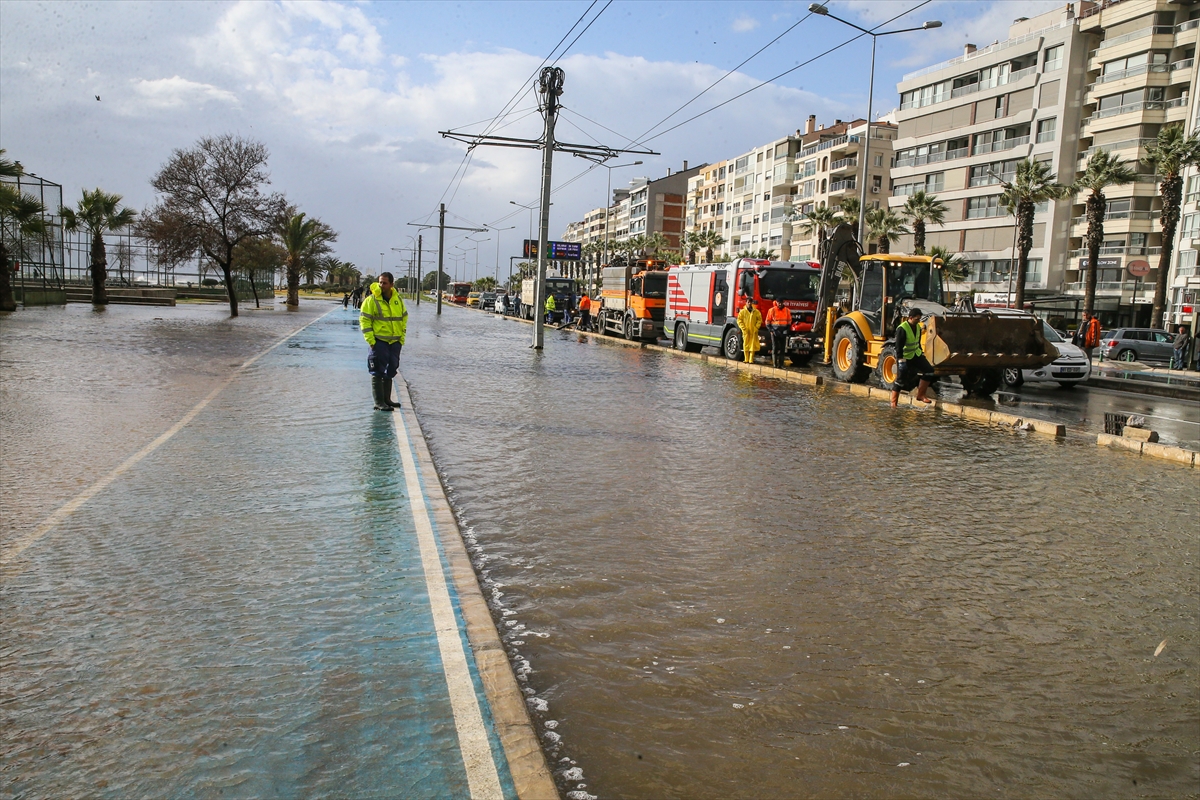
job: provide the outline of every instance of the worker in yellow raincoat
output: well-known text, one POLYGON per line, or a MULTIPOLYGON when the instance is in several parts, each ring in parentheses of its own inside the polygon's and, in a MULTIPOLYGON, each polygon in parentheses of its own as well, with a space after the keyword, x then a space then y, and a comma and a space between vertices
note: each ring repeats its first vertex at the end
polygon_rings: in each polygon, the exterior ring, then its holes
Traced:
POLYGON ((742 343, 745 363, 753 363, 756 354, 760 348, 759 333, 763 320, 761 313, 755 306, 752 298, 748 298, 745 305, 739 312, 737 318, 737 323, 742 335, 742 343))

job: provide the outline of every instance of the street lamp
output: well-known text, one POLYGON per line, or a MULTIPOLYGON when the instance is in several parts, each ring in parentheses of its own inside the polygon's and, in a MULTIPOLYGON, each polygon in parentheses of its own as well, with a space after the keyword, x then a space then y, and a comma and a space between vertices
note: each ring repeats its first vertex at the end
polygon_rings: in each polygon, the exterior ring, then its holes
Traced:
POLYGON ((472 242, 474 245, 473 249, 475 253, 475 261, 473 275, 473 282, 478 280, 478 246, 483 242, 488 240, 487 238, 480 240, 476 240, 466 236, 466 241, 472 242))
POLYGON ((873 105, 873 85, 877 38, 884 36, 915 31, 941 28, 942 22, 935 20, 927 21, 921 26, 877 33, 829 13, 828 7, 818 3, 813 3, 808 6, 809 13, 829 17, 872 37, 872 50, 869 87, 866 132, 866 137, 863 149, 863 164, 860 191, 859 225, 858 238, 860 243, 864 242, 866 220, 867 204, 866 200, 873 105))
POLYGON ((493 230, 497 232, 496 245, 496 253, 495 278, 498 285, 499 283, 499 270, 500 264, 499 260, 500 256, 500 232, 506 230, 513 230, 517 226, 511 226, 504 228, 497 228, 489 226, 493 230))
POLYGON ((528 238, 532 241, 533 213, 534 209, 538 207, 538 203, 527 205, 521 204, 514 201, 509 201, 510 204, 526 209, 530 212, 529 233, 528 238))
POLYGON ((605 164, 600 164, 608 170, 608 176, 607 191, 605 199, 605 227, 602 260, 602 263, 608 263, 609 220, 609 213, 612 203, 611 180, 611 173, 613 169, 632 166, 641 165, 643 162, 640 160, 627 164, 615 165, 610 166, 605 164))

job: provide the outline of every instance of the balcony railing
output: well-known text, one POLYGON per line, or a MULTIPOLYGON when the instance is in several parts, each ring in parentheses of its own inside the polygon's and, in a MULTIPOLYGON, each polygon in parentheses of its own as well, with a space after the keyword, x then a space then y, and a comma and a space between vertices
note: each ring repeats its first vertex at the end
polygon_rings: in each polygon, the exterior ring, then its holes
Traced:
POLYGON ((1089 120, 1102 119, 1128 113, 1143 111, 1163 110, 1181 104, 1174 101, 1145 101, 1099 110, 1090 115, 1089 120))
POLYGON ((831 172, 839 170, 848 167, 853 167, 857 166, 857 156, 853 157, 845 158, 831 162, 830 169, 831 172))
POLYGON ((831 183, 829 189, 829 194, 856 189, 856 179, 849 179, 848 180, 836 181, 831 183))
MULTIPOLYGON (((1161 251, 1161 247, 1157 246, 1152 247, 1140 246, 1123 246, 1119 247, 1101 247, 1099 251, 1100 255, 1120 255, 1141 256, 1158 255, 1161 251)), ((1068 258, 1088 258, 1088 252, 1086 248, 1073 250, 1068 252, 1068 258)))
POLYGON ((895 167, 918 166, 933 163, 939 163, 945 161, 966 157, 970 155, 970 148, 959 148, 953 150, 899 158, 896 160, 895 167))
POLYGON ((1002 140, 974 146, 973 154, 977 155, 1008 150, 1019 146, 1028 144, 1030 140, 1029 135, 1002 140))
POLYGON ((1153 138, 1138 138, 1125 140, 1093 146, 1085 150, 1080 157, 1080 161, 1085 161, 1091 157, 1095 152, 1100 151, 1111 153, 1124 150, 1142 148, 1155 143, 1157 140, 1153 138))
POLYGON ((919 104, 912 101, 901 104, 900 109, 905 110, 917 107, 925 107, 984 90, 1013 83, 1037 72, 1037 66, 1035 65, 1020 70, 952 89, 949 93, 943 91, 933 95, 929 102, 919 104))
MULTIPOLYGON (((1132 279, 1123 281, 1097 281, 1096 288, 1098 292, 1113 291, 1119 291, 1140 289, 1144 293, 1152 292, 1154 288, 1153 283, 1148 286, 1145 280, 1138 282, 1132 279)), ((1086 288, 1086 281, 1064 283, 1064 291, 1084 292, 1086 288)))
POLYGON ((1175 32, 1178 33, 1193 29, 1200 26, 1200 19, 1195 19, 1191 20, 1188 20, 1175 26, 1175 32))
POLYGON ((1175 27, 1170 25, 1163 26, 1160 25, 1156 26, 1150 26, 1110 39, 1106 39, 1091 53, 1094 54, 1102 50, 1121 45, 1148 36, 1158 34, 1173 34, 1175 31, 1175 27))
POLYGON ((949 67, 1015 46, 1042 37, 1049 31, 1075 25, 1076 19, 1068 19, 1055 24, 1019 37, 978 49, 971 53, 941 62, 904 75, 902 80, 905 82, 918 77, 945 69, 949 67))
MULTIPOLYGON (((1124 210, 1120 211, 1110 211, 1105 213, 1105 222, 1117 220, 1155 220, 1159 218, 1160 212, 1156 211, 1140 210, 1124 210)), ((1070 224, 1075 225, 1086 223, 1087 219, 1085 214, 1072 219, 1070 224)))
POLYGON ((997 206, 991 207, 969 208, 967 212, 967 219, 991 218, 1009 215, 1007 207, 997 206))
POLYGON ((857 135, 842 135, 804 148, 802 152, 802 156, 806 156, 845 144, 850 143, 857 143, 862 139, 857 135))
POLYGON ((1138 66, 1101 75, 1097 77, 1096 81, 1088 86, 1088 90, 1092 90, 1097 85, 1115 81, 1147 73, 1168 73, 1173 67, 1166 64, 1144 64, 1138 66))

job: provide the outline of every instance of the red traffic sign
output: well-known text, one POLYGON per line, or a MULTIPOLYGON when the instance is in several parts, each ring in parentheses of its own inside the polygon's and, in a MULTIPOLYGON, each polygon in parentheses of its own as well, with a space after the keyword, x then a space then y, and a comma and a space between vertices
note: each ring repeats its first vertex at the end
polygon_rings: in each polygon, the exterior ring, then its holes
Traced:
POLYGON ((1127 268, 1129 273, 1135 277, 1145 277, 1151 269, 1151 265, 1146 260, 1135 260, 1128 263, 1127 268))

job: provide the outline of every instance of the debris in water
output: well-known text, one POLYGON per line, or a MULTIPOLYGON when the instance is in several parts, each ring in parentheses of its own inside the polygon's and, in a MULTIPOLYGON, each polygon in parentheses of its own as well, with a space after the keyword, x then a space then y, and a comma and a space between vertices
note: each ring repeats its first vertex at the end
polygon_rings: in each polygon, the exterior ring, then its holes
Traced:
POLYGON ((1166 642, 1167 644, 1168 639, 1164 639, 1157 647, 1154 653, 1154 657, 1158 657, 1165 648, 1166 642))
POLYGON ((567 781, 576 782, 583 780, 583 770, 579 767, 573 767, 562 772, 562 778, 567 781))
POLYGON ((746 707, 742 704, 738 703, 734 703, 733 702, 732 707, 736 709, 742 709, 746 707))
POLYGON ((910 762, 901 762, 896 766, 901 767, 905 767, 910 766, 910 762))
POLYGON ((717 620, 716 620, 718 624, 722 624, 726 621, 725 620, 724 618, 717 618, 717 620))
POLYGON ((838 727, 839 730, 847 730, 848 728, 848 726, 840 725, 838 727))
POLYGON ((559 723, 555 720, 547 720, 543 723, 545 727, 552 730, 558 727, 559 723))

